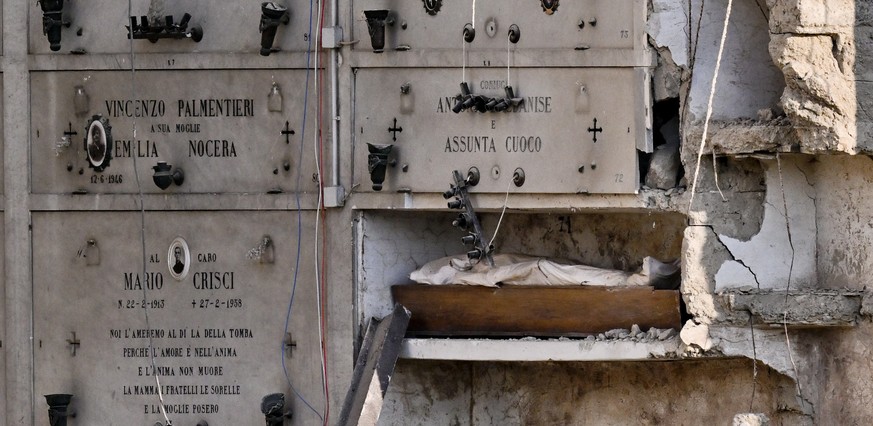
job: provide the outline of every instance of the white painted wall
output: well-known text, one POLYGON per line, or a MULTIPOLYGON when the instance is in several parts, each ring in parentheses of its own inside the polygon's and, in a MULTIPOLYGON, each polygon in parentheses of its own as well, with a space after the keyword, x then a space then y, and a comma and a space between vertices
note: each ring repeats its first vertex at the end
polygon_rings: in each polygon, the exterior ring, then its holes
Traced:
POLYGON ((726 261, 716 274, 716 291, 740 287, 756 286, 755 277, 759 288, 779 290, 787 287, 790 273, 792 289, 815 286, 817 281, 816 270, 816 191, 810 180, 813 172, 805 157, 781 157, 781 170, 776 160, 765 161, 767 190, 763 223, 759 233, 746 242, 726 236, 719 237, 736 259, 742 262, 726 261), (787 226, 785 211, 786 204, 788 213, 787 226), (789 228, 792 237, 789 242, 789 228))

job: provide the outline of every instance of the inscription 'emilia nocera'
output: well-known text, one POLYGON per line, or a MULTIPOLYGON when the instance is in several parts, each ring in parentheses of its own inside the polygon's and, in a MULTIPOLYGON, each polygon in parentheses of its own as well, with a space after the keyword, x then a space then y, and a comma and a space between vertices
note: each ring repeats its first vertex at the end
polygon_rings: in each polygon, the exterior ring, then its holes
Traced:
MULTIPOLYGON (((176 107, 175 116, 179 118, 205 118, 254 117, 254 99, 227 99, 203 99, 179 100, 175 102, 176 107)), ((106 115, 113 118, 167 118, 167 102, 159 99, 144 99, 132 100, 110 99, 105 101, 106 115)), ((216 139, 188 139, 188 158, 238 158, 235 140, 216 139)), ((116 139, 113 148, 115 158, 157 158, 159 155, 157 143, 150 140, 130 140, 116 139)), ((176 133, 200 133, 200 123, 176 123, 175 128, 176 133)), ((171 133, 172 127, 165 123, 153 123, 150 127, 152 133, 171 133)))
MULTIPOLYGON (((194 140, 188 140, 188 156, 200 158, 204 157, 211 158, 235 158, 238 156, 234 141, 225 139, 221 140, 215 139, 198 139, 194 140)), ((159 155, 156 143, 150 140, 119 140, 113 140, 114 145, 113 156, 116 158, 129 158, 133 157, 142 158, 157 158, 159 155)))

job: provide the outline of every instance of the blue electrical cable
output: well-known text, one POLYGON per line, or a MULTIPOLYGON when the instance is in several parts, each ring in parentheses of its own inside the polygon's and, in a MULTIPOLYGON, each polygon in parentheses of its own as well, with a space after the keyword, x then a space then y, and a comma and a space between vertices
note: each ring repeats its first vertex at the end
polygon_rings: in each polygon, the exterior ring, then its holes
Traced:
MULTIPOLYGON (((292 289, 287 311, 283 333, 283 337, 287 332, 292 312, 296 291, 301 253, 302 229, 302 211, 300 199, 300 183, 302 172, 302 165, 298 163, 297 170, 295 196, 297 215, 297 249, 292 289)), ((312 48, 312 26, 313 0, 310 0, 309 15, 309 28, 308 45, 306 57, 306 66, 305 89, 303 107, 303 122, 301 130, 301 140, 298 158, 302 160, 303 156, 303 143, 305 135, 310 74, 310 60, 312 48)), ((293 385, 286 366, 285 357, 285 342, 283 341, 280 346, 280 353, 283 371, 289 386, 294 393, 323 423, 325 418, 301 395, 293 385)))

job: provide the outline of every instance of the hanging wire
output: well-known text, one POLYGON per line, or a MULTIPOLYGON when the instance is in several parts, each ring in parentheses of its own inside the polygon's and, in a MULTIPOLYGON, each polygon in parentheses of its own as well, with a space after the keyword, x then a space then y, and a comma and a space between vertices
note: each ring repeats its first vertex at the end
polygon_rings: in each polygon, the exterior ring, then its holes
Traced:
POLYGON ((789 359, 792 365, 796 380, 796 389, 801 402, 803 408, 804 402, 802 389, 797 366, 792 351, 787 322, 789 298, 796 250, 795 249, 790 226, 790 220, 785 192, 782 167, 780 154, 777 151, 776 157, 782 200, 788 242, 791 252, 791 256, 785 292, 785 296, 783 316, 783 327, 789 359))
POLYGON ((466 62, 467 58, 466 51, 466 40, 464 39, 464 35, 462 31, 461 43, 462 41, 462 82, 466 82, 466 62))
MULTIPOLYGON (((148 332, 148 348, 152 374, 155 379, 159 401, 160 411, 165 421, 167 426, 171 426, 172 422, 169 418, 166 412, 164 399, 160 382, 160 375, 156 367, 153 337, 151 332, 152 328, 150 323, 147 288, 148 286, 142 285, 143 301, 144 304, 143 309, 146 325, 148 332)), ((134 175, 137 187, 140 215, 140 236, 142 260, 142 277, 146 276, 146 267, 147 261, 145 235, 145 218, 144 197, 141 184, 138 173, 137 160, 137 155, 132 155, 133 163, 134 175)), ((133 26, 129 26, 129 55, 131 75, 131 99, 137 99, 135 56, 135 52, 133 42, 133 26)), ((137 141, 137 124, 135 116, 132 123, 132 140, 137 141)), ((128 16, 133 16, 132 9, 132 0, 128 0, 128 16)))
POLYGON ((712 114, 712 106, 714 98, 718 76, 726 40, 732 7, 732 0, 728 0, 726 8, 726 13, 716 61, 708 100, 703 129, 703 133, 701 137, 695 169, 694 178, 691 184, 691 192, 688 209, 690 214, 692 207, 696 190, 696 186, 699 174, 701 161, 708 133, 709 122, 712 114))
POLYGON ((749 313, 749 322, 751 339, 753 354, 753 383, 749 408, 749 412, 754 412, 753 408, 758 384, 757 351, 755 336, 754 323, 754 317, 750 310, 749 313))
MULTIPOLYGON (((282 337, 286 335, 292 315, 298 281, 302 244, 302 210, 300 197, 301 185, 302 167, 298 165, 296 176, 295 197, 297 216, 296 256, 291 293, 288 305, 282 337)), ((303 158, 307 117, 310 75, 311 67, 312 37, 308 37, 308 45, 306 55, 306 72, 303 103, 303 117, 301 129, 301 141, 299 145, 298 158, 303 158)), ((293 384, 288 371, 285 359, 285 353, 286 349, 284 339, 280 343, 280 356, 283 372, 288 385, 297 398, 324 423, 324 417, 307 400, 296 388, 293 384)), ((309 17, 309 34, 312 34, 312 17, 314 9, 313 4, 314 0, 310 0, 309 17)))
MULTIPOLYGON (((319 321, 318 329, 320 348, 320 357, 324 404, 323 426, 328 426, 330 405, 329 400, 329 383, 327 367, 327 355, 325 331, 326 319, 325 321, 324 296, 325 287, 324 278, 325 254, 324 250, 319 251, 319 226, 322 221, 324 212, 324 201, 323 160, 322 129, 323 117, 322 113, 323 87, 323 73, 320 79, 319 75, 324 72, 318 65, 320 56, 317 52, 315 66, 315 85, 317 92, 317 122, 318 130, 314 136, 314 146, 316 157, 318 188, 318 196, 315 229, 314 251, 315 255, 315 275, 317 310, 319 321)), ((318 50, 321 31, 324 24, 324 14, 325 4, 321 1, 315 43, 318 50)), ((326 238, 322 238, 322 244, 326 244, 326 238)), ((326 229, 322 228, 323 234, 326 229)))
POLYGON ((506 65, 507 71, 507 77, 506 84, 507 86, 511 86, 510 75, 510 46, 511 44, 509 35, 507 35, 507 61, 506 59, 507 67, 506 65))
POLYGON ((508 202, 508 197, 513 183, 513 179, 510 179, 505 192, 505 196, 501 213, 493 235, 486 248, 487 249, 492 246, 493 242, 495 241, 507 208, 508 202))
MULTIPOLYGON (((466 47, 467 43, 464 36, 464 31, 462 31, 462 82, 466 82, 466 68, 467 58, 466 47)), ((472 2, 471 25, 473 30, 475 30, 475 22, 476 0, 473 0, 472 2)))

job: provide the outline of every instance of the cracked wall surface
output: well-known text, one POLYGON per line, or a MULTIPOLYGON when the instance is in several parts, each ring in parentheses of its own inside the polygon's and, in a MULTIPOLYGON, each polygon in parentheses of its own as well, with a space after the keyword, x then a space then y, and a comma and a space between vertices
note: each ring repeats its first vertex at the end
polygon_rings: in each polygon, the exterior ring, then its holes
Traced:
POLYGON ((803 424, 804 417, 796 413, 800 408, 793 396, 794 384, 787 377, 763 365, 758 365, 757 399, 751 400, 752 361, 740 358, 717 361, 707 360, 691 360, 681 363, 647 362, 601 363, 451 363, 430 361, 400 362, 386 398, 380 425, 408 424, 419 425, 477 425, 510 424, 589 425, 726 424, 740 409, 766 413, 777 424, 803 424), (405 419, 425 419, 410 423, 405 419))
MULTIPOLYGON (((869 424, 873 419, 869 403, 873 387, 865 374, 873 347, 866 310, 871 273, 870 250, 873 240, 873 205, 868 201, 873 175, 870 157, 850 154, 870 154, 873 131, 873 65, 873 4, 865 1, 837 0, 764 0, 735 3, 706 146, 703 151, 701 173, 683 242, 683 296, 692 319, 683 330, 683 340, 692 356, 725 355, 755 358, 796 381, 795 398, 815 424, 869 424), (752 192, 748 170, 742 173, 737 161, 758 161, 762 184, 752 192), (732 215, 756 217, 754 206, 762 213, 756 227, 742 227, 732 215), (739 56, 733 41, 765 48, 739 56), (734 96, 746 95, 762 109, 753 115, 750 100, 738 103, 734 96), (769 88, 753 94, 748 85, 766 81, 769 88), (756 24, 750 11, 757 7, 764 19, 756 24), (746 300, 737 299, 737 292, 752 291, 746 300), (725 185, 733 179, 747 185, 725 185), (714 166, 710 156, 713 152, 719 157, 714 166), (767 71, 743 75, 749 69, 767 71), (782 322, 790 323, 787 333, 781 326, 782 322), (790 281, 791 295, 784 295, 790 281), (739 77, 744 84, 731 84, 739 77)), ((653 1, 649 31, 655 48, 670 50, 672 60, 681 68, 685 85, 682 160, 685 170, 693 170, 697 160, 703 117, 726 1, 705 2, 697 60, 688 35, 694 35, 694 2, 653 1), (681 22, 686 19, 681 31, 668 26, 681 22)))
POLYGON ((816 235, 815 212, 815 189, 805 177, 806 160, 792 158, 779 161, 765 161, 768 186, 763 223, 760 232, 746 242, 729 236, 720 236, 719 240, 729 252, 732 260, 725 263, 716 274, 716 291, 752 285, 760 289, 785 289, 788 285, 790 273, 793 288, 804 288, 816 285, 816 242, 806 236, 816 235), (790 232, 794 234, 797 238, 790 238, 790 232))

